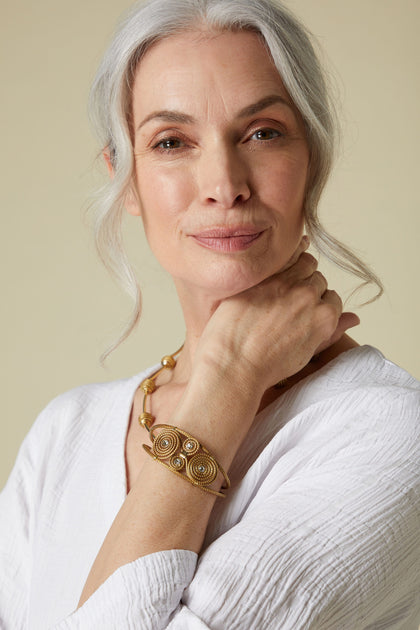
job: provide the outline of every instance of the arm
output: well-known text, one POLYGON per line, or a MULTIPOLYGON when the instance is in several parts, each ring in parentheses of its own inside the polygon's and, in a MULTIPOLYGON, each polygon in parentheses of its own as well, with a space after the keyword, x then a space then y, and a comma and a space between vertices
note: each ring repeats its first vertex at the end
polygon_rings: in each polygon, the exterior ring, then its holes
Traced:
MULTIPOLYGON (((341 302, 336 294, 326 290, 326 280, 316 272, 316 260, 305 253, 288 269, 246 292, 222 302, 203 333, 195 358, 193 372, 185 393, 170 422, 193 434, 213 453, 223 467, 227 469, 252 423, 264 391, 279 380, 296 372, 307 363, 319 346, 335 334, 341 335, 348 326, 341 318, 341 302)), ((96 559, 82 594, 81 606, 117 568, 154 552, 177 549, 199 552, 215 498, 196 489, 150 460, 146 463, 115 520, 96 559)))
POLYGON ((0 627, 7 629, 17 629, 26 628, 29 603, 30 583, 30 565, 31 567, 34 510, 33 506, 36 492, 34 471, 37 466, 37 435, 43 422, 43 414, 40 415, 37 425, 32 428, 21 447, 15 465, 5 486, 0 496, 0 627))
POLYGON ((30 470, 22 456, 0 496, 0 564, 2 568, 0 576, 0 628, 21 628, 26 627, 26 617, 28 609, 29 583, 30 549, 29 529, 30 525, 30 511, 29 500, 30 470))
MULTIPOLYGON (((170 472, 151 459, 146 461, 138 478, 127 497, 106 538, 89 577, 81 602, 85 601, 93 591, 95 586, 103 582, 115 569, 140 557, 158 551, 174 549, 185 549, 198 553, 201 547, 210 514, 217 497, 200 490, 170 472)), ((258 409, 259 398, 253 389, 244 396, 237 395, 240 385, 234 372, 227 370, 203 369, 197 371, 173 417, 173 424, 191 433, 209 448, 224 468, 228 469, 234 455, 258 409), (230 420, 221 426, 215 426, 214 421, 221 414, 230 420)))

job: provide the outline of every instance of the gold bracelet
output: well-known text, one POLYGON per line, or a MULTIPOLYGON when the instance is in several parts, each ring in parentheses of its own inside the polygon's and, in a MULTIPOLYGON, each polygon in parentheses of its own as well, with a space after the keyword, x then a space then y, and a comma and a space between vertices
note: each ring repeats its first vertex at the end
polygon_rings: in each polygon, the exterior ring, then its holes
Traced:
POLYGON ((223 489, 228 489, 230 485, 229 478, 222 467, 204 446, 199 443, 195 438, 185 431, 171 425, 159 424, 150 429, 150 434, 153 448, 143 443, 144 450, 154 459, 176 474, 204 491, 224 498, 226 495, 209 487, 216 479, 220 471, 224 479, 223 489), (161 430, 158 435, 154 434, 156 430, 161 430))

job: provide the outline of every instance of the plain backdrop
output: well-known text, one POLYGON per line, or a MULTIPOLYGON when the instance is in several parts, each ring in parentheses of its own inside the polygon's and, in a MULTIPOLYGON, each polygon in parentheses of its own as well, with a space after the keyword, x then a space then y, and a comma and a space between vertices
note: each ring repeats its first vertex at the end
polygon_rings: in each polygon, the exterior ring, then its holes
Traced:
MULTIPOLYGON (((130 303, 108 277, 96 257, 84 215, 91 191, 105 176, 105 169, 95 159, 98 151, 87 123, 86 107, 89 85, 119 14, 132 3, 127 0, 74 0, 70 3, 53 0, 2 0, 0 12, 1 132, 1 328, 2 332, 0 458, 0 486, 6 480, 19 445, 38 413, 52 397, 79 384, 125 377, 159 361, 162 355, 175 350, 182 342, 185 330, 171 281, 152 259, 142 234, 140 220, 127 218, 125 230, 130 255, 134 258, 144 295, 144 316, 136 333, 111 356, 104 370, 97 359, 129 313, 130 303)), ((419 114, 419 47, 420 2, 410 0, 288 0, 289 4, 316 35, 335 76, 345 137, 335 172, 322 203, 321 214, 327 227, 365 259, 382 278, 387 292, 380 301, 357 311, 363 323, 352 333, 359 343, 374 344, 392 360, 420 377, 420 361, 418 347, 419 305, 419 114)), ((346 296, 355 281, 324 264, 330 285, 346 296)))

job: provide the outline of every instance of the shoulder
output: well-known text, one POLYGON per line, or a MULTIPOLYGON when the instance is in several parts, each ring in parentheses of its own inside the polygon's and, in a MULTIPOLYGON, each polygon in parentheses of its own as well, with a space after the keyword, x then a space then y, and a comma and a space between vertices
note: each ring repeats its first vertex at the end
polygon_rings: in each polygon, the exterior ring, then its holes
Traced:
POLYGON ((112 426, 115 418, 119 419, 121 425, 126 422, 127 416, 131 408, 132 400, 139 383, 147 372, 143 372, 132 377, 108 382, 87 384, 75 388, 61 394, 51 400, 38 416, 22 444, 18 455, 17 464, 26 469, 38 472, 44 469, 52 469, 51 465, 55 460, 68 461, 81 445, 90 443, 102 429, 112 426))
POLYGON ((378 387, 394 388, 395 387, 420 392, 420 382, 405 370, 387 358, 375 347, 368 345, 363 345, 344 352, 326 366, 326 372, 331 374, 333 379, 337 378, 347 383, 352 383, 357 386, 363 388, 378 387))
POLYGON ((309 377, 290 392, 282 405, 282 411, 287 413, 290 418, 298 416, 310 420, 311 430, 322 430, 326 427, 333 432, 365 430, 369 428, 380 427, 383 435, 396 428, 395 422, 401 430, 403 426, 409 431, 418 430, 420 414, 420 383, 406 371, 387 359, 375 347, 363 346, 345 352, 309 377))
POLYGON ((415 463, 419 458, 420 404, 420 383, 407 372, 387 359, 377 350, 369 346, 364 346, 342 354, 315 378, 312 387, 308 383, 308 395, 316 397, 317 401, 307 406, 307 418, 313 423, 310 431, 319 438, 320 451, 327 457, 341 465, 346 461, 355 470, 358 466, 369 468, 379 473, 392 469, 397 477, 404 477, 403 470, 408 461, 415 463))
POLYGON ((363 430, 367 437, 388 439, 396 444, 399 438, 409 440, 418 434, 420 426, 420 382, 399 366, 387 359, 376 349, 370 346, 363 346, 343 354, 324 371, 316 385, 322 392, 328 390, 332 410, 338 410, 346 417, 353 418, 347 429, 356 431, 363 430))
POLYGON ((92 413, 96 414, 101 410, 109 408, 109 404, 118 404, 132 391, 134 392, 136 387, 141 380, 141 374, 136 376, 108 382, 92 383, 79 386, 63 393, 52 399, 41 413, 44 418, 65 418, 69 417, 76 419, 81 416, 89 417, 92 413))
POLYGON ((294 483, 303 488, 310 488, 316 495, 323 479, 327 487, 326 494, 348 488, 349 492, 368 486, 391 499, 396 490, 420 493, 420 384, 406 372, 386 359, 374 348, 362 347, 345 353, 286 393, 270 407, 266 408, 260 415, 258 424, 253 426, 243 445, 232 470, 233 479, 242 479, 261 496, 271 495, 294 483))
POLYGON ((109 382, 87 384, 72 389, 59 395, 50 401, 34 423, 35 430, 50 424, 56 425, 57 431, 70 422, 73 426, 81 422, 87 423, 94 418, 99 419, 104 414, 109 413, 112 408, 120 405, 127 401, 127 397, 134 394, 142 375, 137 375, 133 377, 109 382))
POLYGON ((239 478, 249 470, 253 463, 258 461, 258 470, 276 470, 286 462, 299 472, 308 471, 322 463, 329 466, 336 461, 338 466, 345 457, 353 465, 366 463, 387 466, 392 462, 396 466, 407 457, 414 460, 418 457, 420 422, 420 383, 401 368, 389 361, 377 349, 364 345, 344 353, 316 372, 287 391, 274 403, 262 411, 243 444, 240 455, 235 462, 239 478))

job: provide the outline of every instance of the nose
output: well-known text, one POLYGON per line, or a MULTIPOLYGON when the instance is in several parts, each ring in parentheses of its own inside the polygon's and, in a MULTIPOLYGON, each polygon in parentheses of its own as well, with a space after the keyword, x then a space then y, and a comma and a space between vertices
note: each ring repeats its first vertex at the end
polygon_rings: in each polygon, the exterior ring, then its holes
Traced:
POLYGON ((225 143, 215 143, 212 147, 202 153, 200 160, 198 180, 201 202, 207 206, 218 206, 223 209, 230 209, 247 201, 251 195, 249 176, 249 170, 245 161, 239 154, 238 149, 225 143))

